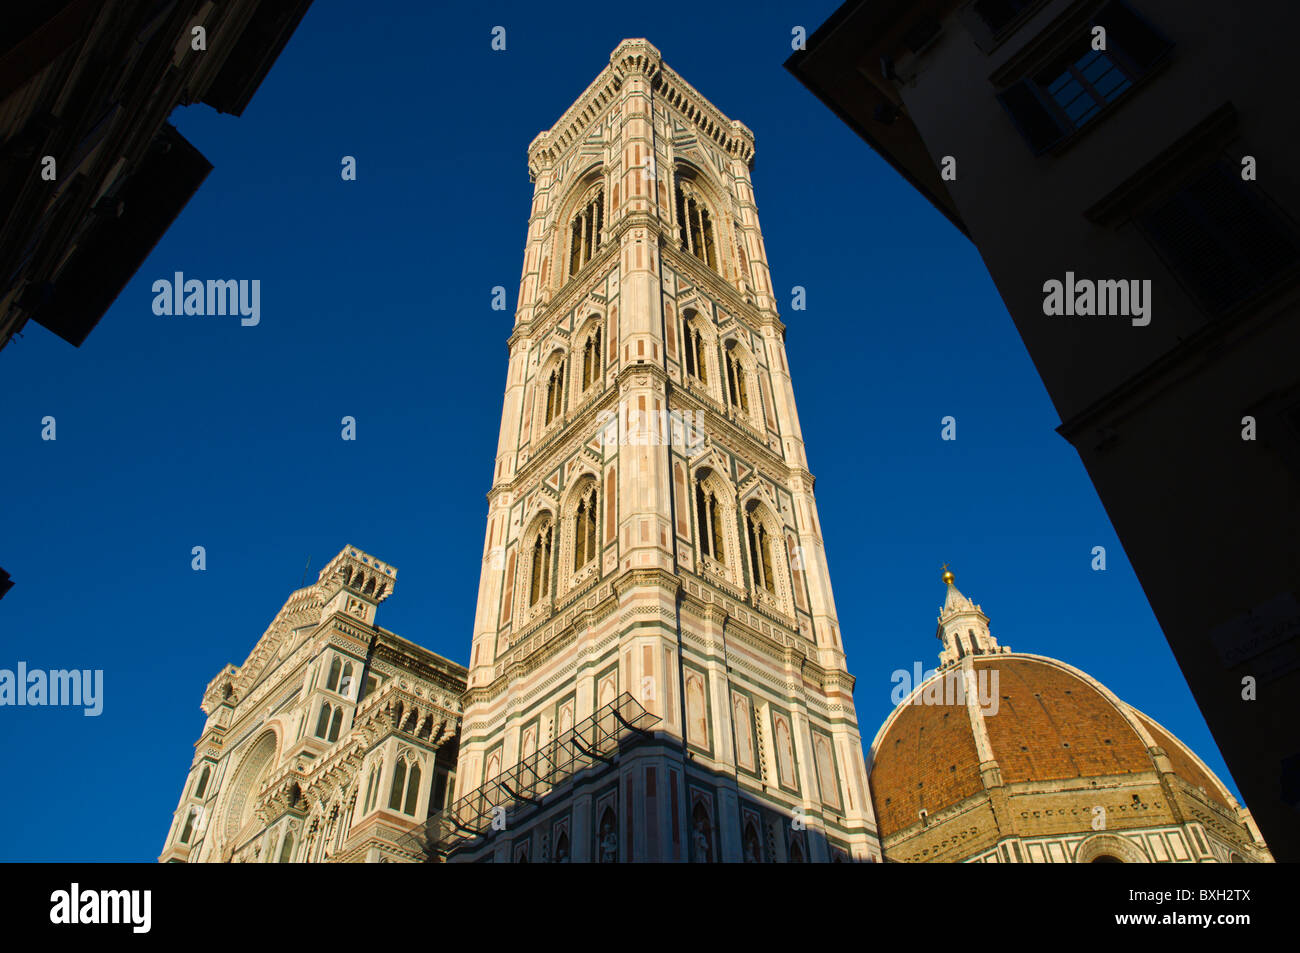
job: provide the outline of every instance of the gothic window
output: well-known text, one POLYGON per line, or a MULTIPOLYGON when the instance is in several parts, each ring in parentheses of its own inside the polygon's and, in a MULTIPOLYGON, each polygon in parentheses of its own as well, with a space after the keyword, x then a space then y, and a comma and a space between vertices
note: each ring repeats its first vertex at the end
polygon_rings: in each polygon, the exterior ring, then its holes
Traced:
POLYGON ((381 764, 373 765, 369 774, 365 796, 363 803, 363 815, 367 813, 374 807, 379 791, 379 783, 381 771, 381 764))
POLYGON ((333 742, 338 740, 341 730, 343 714, 343 707, 340 705, 334 709, 330 725, 328 736, 326 740, 333 742))
POLYGON ((546 402, 544 423, 548 425, 563 414, 564 406, 564 390, 565 360, 560 360, 551 370, 547 378, 546 387, 546 402))
POLYGON ((295 839, 293 830, 291 828, 286 834, 279 854, 278 863, 288 863, 292 861, 293 851, 295 839))
POLYGON ((332 711, 332 706, 328 703, 324 703, 321 708, 315 730, 315 736, 322 739, 327 739, 330 726, 330 718, 332 711))
POLYGON ((724 515, 716 493, 706 485, 706 473, 698 479, 696 485, 696 511, 701 551, 721 564, 726 564, 723 530, 724 515))
POLYGON ((708 380, 706 354, 707 342, 703 334, 695 322, 688 318, 684 326, 684 357, 686 373, 690 376, 695 377, 701 384, 707 384, 708 380))
POLYGON ((449 773, 446 769, 440 768, 435 773, 430 792, 428 811, 429 817, 444 809, 449 785, 449 773))
POLYGON ((970 641, 971 654, 978 655, 982 654, 981 650, 976 639, 975 634, 973 630, 968 630, 968 634, 970 641))
POLYGON ((734 345, 729 345, 726 352, 728 391, 732 406, 739 407, 745 414, 749 413, 750 407, 747 391, 745 366, 741 361, 734 345))
POLYGON ((366 678, 361 697, 363 699, 373 694, 380 684, 380 680, 376 675, 371 675, 366 678))
POLYGON ((593 197, 576 212, 570 226, 570 276, 576 275, 591 259, 600 246, 603 221, 603 189, 598 189, 593 197))
POLYGON ((694 847, 694 861, 702 863, 713 863, 713 836, 711 820, 704 801, 696 802, 692 817, 692 843, 694 847))
POLYGON ((352 682, 353 666, 350 661, 345 663, 343 667, 338 689, 339 693, 350 697, 351 691, 350 692, 352 682))
POLYGON ((596 485, 593 481, 589 487, 581 496, 574 515, 574 555, 573 570, 576 572, 597 556, 597 532, 598 506, 596 485))
POLYGON ((775 596, 776 590, 772 562, 771 537, 757 512, 758 508, 757 503, 751 503, 746 513, 746 528, 752 569, 755 587, 760 586, 775 596))
POLYGON ((601 375, 601 331, 598 326, 587 339, 583 348, 582 390, 584 393, 594 384, 599 382, 601 375))
POLYGON ((185 823, 180 836, 180 844, 188 844, 193 832, 194 827, 199 814, 199 809, 193 806, 187 813, 185 823))
MULTIPOLYGON (((389 809, 401 811, 406 793, 408 767, 406 758, 399 758, 396 764, 388 805, 389 809)), ((418 766, 411 765, 412 769, 418 778, 418 766)))
POLYGON ((193 797, 200 798, 204 797, 210 775, 210 767, 205 765, 197 782, 193 793, 193 797))
POLYGON ((747 822, 742 840, 743 861, 747 863, 761 863, 761 843, 756 828, 752 822, 747 822))
POLYGON ((612 808, 606 808, 601 816, 601 821, 598 829, 597 854, 600 863, 618 863, 618 848, 617 823, 616 817, 612 808))
POLYGON ((705 263, 709 268, 717 270, 717 264, 712 219, 699 194, 688 179, 679 179, 677 191, 677 217, 681 247, 705 263))
POLYGON ((533 538, 530 580, 529 607, 535 606, 549 592, 553 538, 552 525, 547 519, 542 524, 533 538))
POLYGON ((557 839, 554 856, 554 862, 559 863, 568 863, 570 859, 569 856, 569 840, 566 832, 562 832, 557 839))
POLYGON ((325 688, 330 691, 335 691, 338 685, 341 668, 341 662, 339 658, 335 657, 331 663, 328 672, 325 688))

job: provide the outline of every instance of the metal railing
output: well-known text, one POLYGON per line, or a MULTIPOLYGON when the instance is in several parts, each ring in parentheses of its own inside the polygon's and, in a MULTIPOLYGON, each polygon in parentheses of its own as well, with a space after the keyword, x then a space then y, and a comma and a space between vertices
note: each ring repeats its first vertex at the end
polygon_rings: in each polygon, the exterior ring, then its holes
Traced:
POLYGON ((650 729, 661 720, 638 704, 630 693, 624 693, 558 738, 453 803, 401 838, 399 846, 428 860, 444 858, 469 841, 516 824, 522 815, 539 808, 543 799, 581 771, 601 764, 612 765, 620 748, 649 736, 650 729))

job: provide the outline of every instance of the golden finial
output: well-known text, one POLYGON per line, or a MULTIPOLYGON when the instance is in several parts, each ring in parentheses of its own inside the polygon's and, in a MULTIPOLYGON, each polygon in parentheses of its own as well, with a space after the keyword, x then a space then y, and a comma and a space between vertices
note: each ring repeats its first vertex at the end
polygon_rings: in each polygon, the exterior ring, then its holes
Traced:
POLYGON ((944 563, 941 567, 943 571, 941 579, 945 584, 952 585, 955 578, 953 574, 948 568, 948 564, 944 563))

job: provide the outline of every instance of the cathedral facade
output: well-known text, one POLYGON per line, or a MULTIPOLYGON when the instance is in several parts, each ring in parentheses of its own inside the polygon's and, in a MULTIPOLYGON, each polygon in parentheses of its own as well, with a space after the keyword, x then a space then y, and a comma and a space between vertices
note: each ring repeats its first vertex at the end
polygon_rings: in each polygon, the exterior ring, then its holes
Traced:
POLYGON ((201 707, 207 717, 159 860, 163 862, 376 862, 420 859, 408 846, 410 831, 443 807, 455 778, 461 694, 465 685, 465 669, 375 625, 377 606, 393 593, 398 570, 353 547, 346 547, 320 573, 316 582, 293 593, 241 666, 227 665, 207 686, 201 707))

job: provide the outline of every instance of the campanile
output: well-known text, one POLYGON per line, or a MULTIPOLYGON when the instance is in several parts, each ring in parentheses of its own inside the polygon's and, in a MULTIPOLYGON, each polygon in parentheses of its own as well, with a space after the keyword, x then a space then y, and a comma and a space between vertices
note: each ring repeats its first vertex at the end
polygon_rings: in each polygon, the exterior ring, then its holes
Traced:
POLYGON ((607 66, 551 129, 538 135, 527 150, 533 196, 489 503, 456 785, 463 823, 454 859, 507 861, 808 861, 880 859, 857 721, 785 349, 751 182, 755 140, 744 124, 728 118, 664 63, 653 44, 630 38, 614 49, 607 66))

